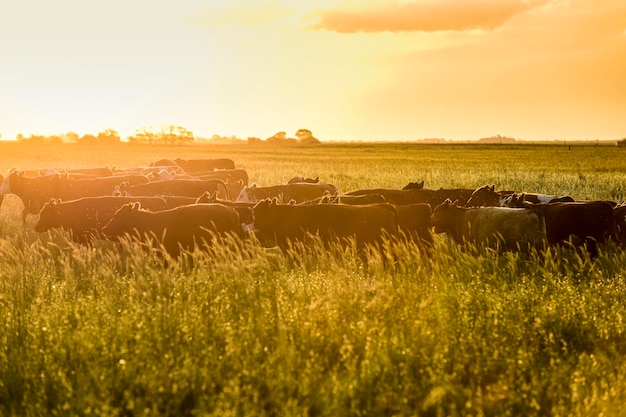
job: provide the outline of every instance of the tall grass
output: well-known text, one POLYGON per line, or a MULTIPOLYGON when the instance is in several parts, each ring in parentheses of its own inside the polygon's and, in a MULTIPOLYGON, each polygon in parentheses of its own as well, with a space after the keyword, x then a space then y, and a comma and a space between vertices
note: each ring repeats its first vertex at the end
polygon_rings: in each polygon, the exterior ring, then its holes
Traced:
MULTIPOLYGON (((63 231, 35 234, 30 223, 22 226, 19 203, 10 195, 0 212, 0 318, 0 414, 20 416, 63 415, 283 415, 306 416, 369 415, 480 416, 621 415, 626 394, 625 251, 610 245, 603 246, 597 260, 567 248, 552 248, 539 254, 462 249, 439 236, 430 255, 411 243, 392 244, 364 266, 353 247, 327 249, 318 244, 294 245, 289 256, 251 241, 230 240, 212 251, 188 253, 183 262, 167 262, 134 242, 99 242, 92 248, 73 245, 63 231)), ((338 180, 340 189, 397 186, 419 178, 446 187, 503 183, 503 188, 551 191, 551 180, 570 185, 574 196, 587 192, 590 198, 608 198, 607 185, 622 181, 621 160, 606 158, 603 166, 567 164, 538 166, 545 151, 520 150, 534 168, 523 174, 521 162, 506 175, 491 167, 494 153, 468 149, 464 160, 451 149, 428 148, 429 155, 416 156, 398 144, 378 151, 355 145, 313 161, 305 148, 279 164, 262 149, 232 158, 248 165, 251 177, 275 183, 290 175, 317 175, 338 180), (338 169, 344 157, 368 162, 360 167, 346 162, 346 170, 338 169), (416 170, 391 171, 391 166, 407 166, 403 159, 416 170), (289 168, 269 168, 285 163, 289 168)), ((144 153, 124 156, 128 166, 142 164, 144 153)), ((91 160, 79 160, 82 165, 99 165, 91 160)))

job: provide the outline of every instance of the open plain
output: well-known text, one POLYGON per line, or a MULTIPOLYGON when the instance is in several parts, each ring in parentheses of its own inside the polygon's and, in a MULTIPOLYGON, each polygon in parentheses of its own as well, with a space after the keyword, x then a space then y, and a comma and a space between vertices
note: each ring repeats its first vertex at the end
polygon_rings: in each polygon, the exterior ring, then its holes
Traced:
MULTIPOLYGON (((22 203, 15 195, 6 195, 0 211, 0 415, 12 416, 69 415, 131 416, 140 415, 263 416, 419 415, 424 416, 620 416, 626 399, 626 250, 613 243, 600 246, 596 259, 564 246, 530 254, 461 248, 439 234, 429 255, 412 243, 389 245, 387 254, 363 264, 352 250, 329 251, 321 246, 295 247, 296 258, 251 242, 232 241, 210 251, 190 253, 191 262, 165 263, 130 242, 98 241, 92 248, 73 243, 61 229, 38 234, 33 228, 36 216, 21 218, 22 203)), ((122 144, 113 146, 47 145, 0 141, 0 173, 17 170, 144 166, 162 158, 230 158, 259 185, 283 184, 294 176, 317 177, 345 192, 361 188, 401 188, 410 182, 423 180, 426 188, 475 188, 494 183, 497 189, 573 196, 581 200, 626 201, 626 147, 578 145, 454 145, 338 143, 309 146, 229 145, 145 146, 122 144)))

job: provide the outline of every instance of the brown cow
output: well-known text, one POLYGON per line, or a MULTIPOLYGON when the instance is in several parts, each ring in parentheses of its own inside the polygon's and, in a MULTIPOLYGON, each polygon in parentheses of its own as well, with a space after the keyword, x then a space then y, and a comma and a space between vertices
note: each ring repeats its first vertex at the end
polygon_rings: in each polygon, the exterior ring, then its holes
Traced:
POLYGON ((559 202, 543 204, 526 203, 526 207, 532 208, 536 211, 540 211, 545 216, 546 230, 548 243, 552 245, 558 245, 570 242, 577 247, 585 247, 591 257, 596 257, 598 253, 597 244, 606 242, 616 236, 616 227, 613 206, 610 202, 602 201, 588 201, 584 202, 559 202))
POLYGON ((68 182, 67 178, 57 174, 48 176, 26 177, 22 171, 11 170, 0 188, 0 194, 12 193, 16 195, 20 198, 24 205, 22 216, 24 223, 28 214, 37 215, 45 203, 53 198, 67 198, 68 182))
POLYGON ((153 211, 166 210, 166 203, 164 199, 156 197, 132 197, 110 196, 99 196, 97 197, 89 197, 68 201, 62 201, 54 199, 45 204, 40 213, 39 219, 34 228, 36 232, 44 232, 53 228, 62 228, 70 232, 72 239, 76 242, 83 244, 90 244, 101 237, 101 229, 112 217, 115 212, 123 205, 133 202, 140 202, 143 207, 153 211))
POLYGON ((351 191, 343 194, 348 195, 362 195, 375 194, 382 195, 386 201, 395 205, 413 204, 420 203, 429 203, 434 195, 435 191, 426 189, 409 189, 403 190, 395 189, 377 188, 375 189, 364 189, 351 191))
POLYGON ((380 247, 386 237, 392 237, 397 235, 398 225, 396 208, 387 203, 361 206, 355 206, 340 204, 319 204, 297 205, 279 204, 275 198, 260 201, 252 208, 254 220, 253 229, 259 235, 261 242, 275 242, 284 252, 288 249, 291 242, 305 240, 312 235, 319 237, 323 243, 328 244, 335 242, 346 244, 350 239, 354 239, 361 255, 366 247, 380 247))
POLYGON ((544 248, 546 237, 546 225, 544 217, 540 211, 515 208, 491 207, 475 207, 471 208, 461 207, 449 200, 447 200, 435 208, 431 217, 431 224, 434 228, 435 233, 448 233, 456 243, 463 244, 469 243, 482 247, 498 247, 505 250, 537 248, 544 248))
POLYGON ((150 242, 155 247, 164 249, 166 253, 175 258, 179 257, 183 250, 190 251, 196 248, 206 249, 214 244, 216 240, 231 235, 240 235, 241 229, 239 217, 235 209, 219 204, 194 204, 156 212, 145 210, 137 203, 130 203, 120 207, 108 223, 102 230, 103 235, 111 240, 126 237, 146 243, 150 242))
POLYGON ((201 196, 204 192, 217 193, 221 197, 225 199, 230 199, 226 185, 222 180, 174 179, 171 180, 155 181, 144 184, 135 185, 121 184, 117 191, 123 195, 125 194, 133 196, 181 196, 197 198, 201 196))
POLYGON ((237 196, 236 201, 249 202, 255 202, 269 198, 279 198, 282 202, 287 203, 293 200, 296 203, 301 203, 319 198, 325 195, 336 195, 337 191, 336 187, 330 184, 320 183, 313 184, 309 183, 305 183, 283 184, 270 186, 258 187, 255 183, 249 186, 243 187, 239 195, 237 196))

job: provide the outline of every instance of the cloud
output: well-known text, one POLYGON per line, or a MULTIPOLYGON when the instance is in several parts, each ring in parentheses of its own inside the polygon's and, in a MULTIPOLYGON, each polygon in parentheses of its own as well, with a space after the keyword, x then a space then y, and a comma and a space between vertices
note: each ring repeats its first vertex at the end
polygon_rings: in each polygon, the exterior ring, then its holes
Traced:
POLYGON ((373 5, 367 8, 340 8, 320 10, 319 15, 319 21, 313 28, 343 33, 366 32, 384 32, 421 31, 425 32, 479 30, 492 30, 501 26, 511 18, 532 9, 548 4, 550 0, 417 0, 401 2, 373 5))

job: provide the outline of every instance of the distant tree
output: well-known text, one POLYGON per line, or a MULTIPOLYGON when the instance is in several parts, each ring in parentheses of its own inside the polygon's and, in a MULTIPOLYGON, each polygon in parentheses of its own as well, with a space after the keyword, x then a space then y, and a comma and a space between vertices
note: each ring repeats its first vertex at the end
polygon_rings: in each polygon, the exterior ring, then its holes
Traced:
POLYGON ((247 139, 247 143, 250 144, 258 144, 262 143, 262 140, 260 138, 256 137, 248 137, 247 139))
POLYGON ((172 145, 188 143, 194 141, 194 136, 192 132, 185 128, 180 126, 175 126, 171 125, 167 126, 163 125, 159 134, 157 134, 157 142, 168 145, 172 145))
POLYGON ((19 141, 23 141, 27 139, 22 135, 24 134, 20 133, 18 135, 17 133, 16 140, 19 141))
POLYGON ((287 135, 286 132, 282 131, 276 133, 272 136, 267 138, 266 140, 269 142, 278 142, 283 141, 287 139, 287 135))
POLYGON ((121 142, 118 132, 112 129, 106 129, 100 132, 96 135, 96 140, 98 144, 115 144, 121 142))
POLYGON ((156 141, 156 136, 153 131, 151 127, 145 126, 135 130, 135 135, 128 138, 129 143, 140 144, 154 144, 156 141))
POLYGON ((152 127, 146 126, 137 129, 134 136, 128 137, 128 142, 136 144, 153 144, 176 145, 188 143, 195 141, 195 137, 191 131, 181 126, 167 125, 162 125, 159 131, 155 133, 152 127))
POLYGON ((290 145, 297 144, 297 140, 294 138, 288 138, 286 132, 282 131, 266 139, 266 143, 276 145, 290 145))
POLYGON ((304 144, 317 144, 321 142, 318 139, 314 137, 311 131, 307 129, 299 129, 295 134, 298 139, 299 143, 304 144))
POLYGON ((624 138, 622 139, 617 141, 617 146, 622 147, 626 147, 626 138, 624 138))

